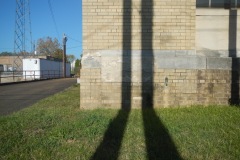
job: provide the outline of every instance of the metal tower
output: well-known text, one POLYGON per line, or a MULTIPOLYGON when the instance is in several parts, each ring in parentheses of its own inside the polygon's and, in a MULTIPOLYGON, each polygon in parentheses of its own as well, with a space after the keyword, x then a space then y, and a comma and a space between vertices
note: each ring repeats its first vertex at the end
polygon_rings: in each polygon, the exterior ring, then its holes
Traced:
POLYGON ((26 58, 26 57, 31 55, 33 51, 32 48, 32 37, 31 28, 30 9, 30 5, 29 0, 16 0, 16 4, 15 23, 14 42, 14 53, 16 56, 15 60, 14 58, 13 68, 20 71, 21 69, 22 71, 22 58, 26 58))

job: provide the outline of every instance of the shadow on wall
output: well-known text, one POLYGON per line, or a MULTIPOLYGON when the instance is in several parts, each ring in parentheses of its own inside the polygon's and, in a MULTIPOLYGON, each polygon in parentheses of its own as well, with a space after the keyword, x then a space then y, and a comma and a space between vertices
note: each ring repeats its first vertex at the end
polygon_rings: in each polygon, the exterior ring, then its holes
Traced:
POLYGON ((142 15, 141 16, 141 25, 142 39, 141 43, 142 53, 141 57, 142 69, 142 113, 144 125, 145 137, 145 141, 148 154, 148 159, 166 159, 164 160, 173 159, 177 160, 181 158, 167 130, 162 122, 155 112, 153 108, 153 99, 154 95, 153 80, 154 67, 153 44, 152 40, 153 38, 153 28, 152 30, 153 22, 153 0, 142 0, 141 11, 142 15))
POLYGON ((109 125, 107 131, 105 132, 103 140, 92 157, 91 159, 94 160, 105 160, 109 159, 114 160, 118 159, 119 154, 123 137, 126 126, 131 108, 131 43, 132 39, 131 30, 132 26, 131 25, 131 8, 132 4, 131 0, 124 0, 123 3, 123 26, 122 33, 123 31, 122 58, 122 83, 121 90, 122 98, 121 105, 122 103, 121 109, 118 113, 117 115, 109 125))
MULTIPOLYGON (((153 12, 153 0, 142 0, 141 11, 141 29, 142 33, 141 40, 142 38, 141 44, 142 50, 141 54, 142 72, 142 107, 142 115, 144 123, 145 139, 146 147, 147 151, 148 159, 181 159, 181 158, 167 130, 164 126, 160 119, 155 112, 153 108, 153 62, 154 58, 153 55, 152 40, 153 12)), ((123 19, 123 42, 122 46, 123 50, 122 55, 122 108, 114 119, 109 125, 107 131, 105 132, 103 140, 92 157, 91 160, 100 159, 112 159, 114 160, 118 158, 124 133, 127 123, 129 115, 131 108, 131 74, 131 47, 132 35, 131 30, 132 28, 131 23, 132 12, 131 14, 132 2, 129 0, 124 0, 123 19)))
POLYGON ((231 76, 232 74, 231 91, 231 99, 229 100, 231 105, 239 105, 239 58, 237 58, 237 10, 234 10, 230 9, 229 12, 229 42, 228 46, 229 52, 229 57, 233 58, 232 59, 232 71, 231 76))

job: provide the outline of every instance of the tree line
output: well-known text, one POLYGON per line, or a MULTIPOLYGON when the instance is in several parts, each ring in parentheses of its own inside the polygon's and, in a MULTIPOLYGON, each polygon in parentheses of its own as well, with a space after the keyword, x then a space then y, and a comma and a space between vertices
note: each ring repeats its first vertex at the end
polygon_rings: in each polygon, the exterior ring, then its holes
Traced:
MULTIPOLYGON (((42 38, 38 39, 37 44, 36 50, 37 54, 37 55, 42 56, 49 56, 62 60, 63 58, 63 50, 61 45, 57 39, 56 38, 46 37, 47 38, 42 38)), ((68 62, 72 63, 76 58, 73 54, 67 54, 66 56, 68 62)), ((0 56, 15 56, 16 54, 12 52, 2 52, 1 51, 0 56)), ((34 55, 34 53, 24 52, 20 53, 17 54, 19 55, 34 55)))

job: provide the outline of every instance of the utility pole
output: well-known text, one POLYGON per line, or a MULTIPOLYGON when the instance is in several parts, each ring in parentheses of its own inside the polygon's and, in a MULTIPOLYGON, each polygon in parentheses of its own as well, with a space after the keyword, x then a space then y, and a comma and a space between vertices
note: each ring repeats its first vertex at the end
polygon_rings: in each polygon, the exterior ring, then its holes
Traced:
POLYGON ((66 78, 66 46, 67 38, 64 33, 63 38, 63 78, 66 78))

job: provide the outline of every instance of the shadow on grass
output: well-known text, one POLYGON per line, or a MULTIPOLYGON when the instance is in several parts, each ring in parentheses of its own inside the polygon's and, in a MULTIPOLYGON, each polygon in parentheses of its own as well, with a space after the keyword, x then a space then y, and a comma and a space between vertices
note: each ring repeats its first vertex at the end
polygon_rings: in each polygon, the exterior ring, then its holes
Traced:
MULTIPOLYGON (((147 151, 147 156, 149 160, 156 159, 181 159, 181 158, 167 130, 153 109, 153 63, 152 33, 153 19, 153 0, 142 0, 141 11, 138 13, 141 14, 141 40, 142 38, 141 45, 141 62, 142 66, 141 71, 142 75, 141 79, 142 85, 142 113, 144 124, 145 135, 145 139, 147 151)), ((114 160, 118 159, 124 132, 127 124, 131 106, 132 89, 131 85, 132 81, 131 79, 132 75, 131 67, 132 63, 131 58, 132 50, 131 52, 132 32, 131 34, 132 26, 132 18, 132 0, 123 0, 123 24, 122 65, 122 108, 118 114, 115 118, 109 125, 107 130, 101 143, 94 154, 91 158, 92 160, 99 159, 103 160, 108 159, 114 160)))
POLYGON ((131 42, 132 38, 131 29, 132 29, 131 22, 132 18, 131 13, 132 0, 124 0, 123 3, 123 27, 122 31, 123 33, 122 40, 123 38, 122 49, 122 77, 121 96, 122 100, 121 101, 121 109, 118 113, 118 114, 114 119, 109 125, 107 130, 104 135, 104 137, 101 143, 94 154, 91 158, 93 160, 105 160, 109 159, 114 160, 118 159, 119 154, 125 129, 127 124, 130 111, 131 107, 131 52, 131 42))
POLYGON ((160 119, 156 114, 154 110, 150 108, 148 109, 147 110, 146 108, 142 110, 143 119, 144 123, 145 135, 145 139, 147 150, 147 155, 149 160, 155 159, 174 160, 180 160, 182 159, 177 150, 175 145, 168 132, 168 131, 163 124, 160 119))
POLYGON ((118 159, 120 149, 122 141, 125 128, 126 128, 127 122, 129 115, 130 110, 120 110, 118 113, 118 114, 114 120, 110 123, 108 128, 104 135, 104 137, 101 143, 94 154, 91 158, 93 160, 105 160, 109 159, 114 160, 118 159))
POLYGON ((156 114, 153 108, 154 103, 153 99, 154 95, 153 78, 154 68, 154 64, 153 41, 152 43, 153 35, 153 0, 142 0, 141 11, 141 20, 142 44, 141 43, 142 49, 141 61, 142 67, 142 113, 144 125, 145 139, 146 146, 147 152, 147 156, 149 160, 155 159, 174 160, 182 159, 180 156, 172 139, 164 125, 156 114))

